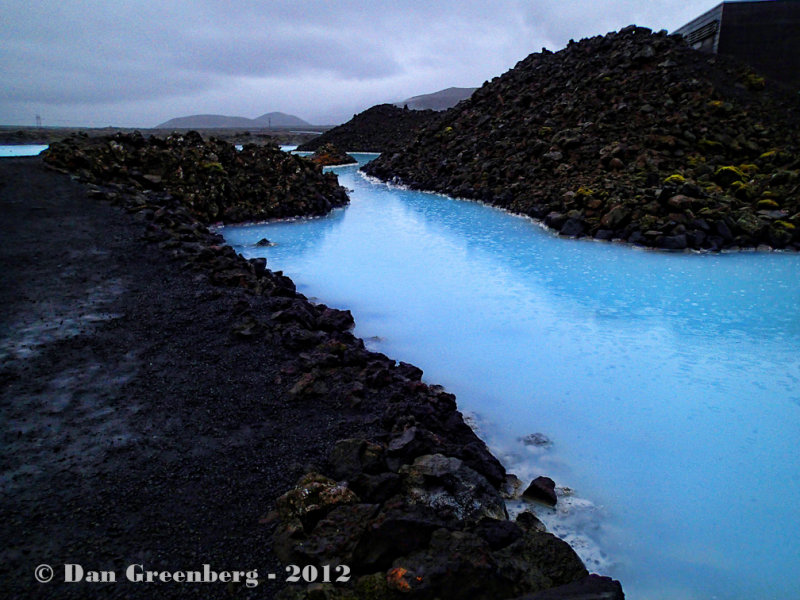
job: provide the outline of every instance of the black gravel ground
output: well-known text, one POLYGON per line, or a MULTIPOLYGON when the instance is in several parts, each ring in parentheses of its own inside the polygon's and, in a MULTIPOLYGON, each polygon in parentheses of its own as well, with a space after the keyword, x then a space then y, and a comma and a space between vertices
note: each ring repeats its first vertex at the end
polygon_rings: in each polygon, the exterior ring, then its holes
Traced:
POLYGON ((370 415, 343 412, 309 400, 287 399, 287 383, 280 370, 293 357, 264 341, 237 340, 228 333, 237 292, 214 289, 200 277, 171 260, 156 245, 142 241, 145 226, 119 208, 87 196, 85 187, 45 168, 40 158, 0 159, 0 433, 3 451, 0 461, 0 595, 5 598, 271 598, 286 575, 271 550, 272 521, 267 517, 277 496, 285 492, 308 467, 323 461, 336 439, 372 433, 370 415), (260 583, 255 588, 229 584, 129 583, 124 570, 133 563, 150 570, 198 570, 208 563, 215 571, 258 570, 260 583), (77 563, 87 571, 113 571, 116 584, 64 583, 64 564, 77 563), (50 564, 56 572, 51 583, 37 583, 34 572, 39 564, 50 564), (278 574, 274 582, 266 581, 267 573, 278 574))

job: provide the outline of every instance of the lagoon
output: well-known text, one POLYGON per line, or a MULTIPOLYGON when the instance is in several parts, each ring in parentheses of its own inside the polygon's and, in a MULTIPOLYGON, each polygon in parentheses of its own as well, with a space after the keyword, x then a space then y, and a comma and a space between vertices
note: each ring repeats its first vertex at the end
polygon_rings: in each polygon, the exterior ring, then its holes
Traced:
POLYGON ((459 405, 503 463, 526 482, 543 473, 562 486, 559 509, 533 508, 552 530, 573 544, 591 569, 621 579, 628 598, 669 599, 799 597, 800 585, 796 577, 800 529, 795 507, 800 491, 800 464, 796 451, 800 422, 800 256, 780 253, 676 254, 646 251, 616 244, 558 239, 531 221, 473 202, 401 189, 367 179, 353 167, 336 168, 341 183, 351 190, 351 205, 325 217, 224 228, 221 233, 245 257, 267 256, 270 268, 285 270, 305 295, 330 305, 353 310, 357 333, 372 348, 422 367, 427 382, 442 384, 457 395, 459 405), (542 432, 553 444, 527 447, 521 437, 542 432), (276 243, 272 248, 254 246, 263 236, 276 243))

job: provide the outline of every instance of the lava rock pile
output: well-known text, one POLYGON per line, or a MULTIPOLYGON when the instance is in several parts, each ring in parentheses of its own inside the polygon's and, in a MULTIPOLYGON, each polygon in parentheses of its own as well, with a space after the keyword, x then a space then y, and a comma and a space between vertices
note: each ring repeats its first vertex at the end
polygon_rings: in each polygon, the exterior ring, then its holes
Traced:
POLYGON ((234 145, 212 138, 206 141, 195 131, 161 138, 119 133, 109 137, 94 138, 78 135, 52 145, 44 154, 44 159, 50 166, 76 174, 86 181, 105 185, 111 183, 130 185, 137 189, 167 192, 203 222, 237 222, 307 215, 321 215, 348 202, 345 189, 341 187, 335 174, 323 174, 321 167, 305 159, 283 152, 275 145, 246 144, 239 152, 234 145))
POLYGON ((438 113, 431 110, 416 110, 402 109, 390 104, 383 104, 374 106, 354 116, 350 121, 334 128, 298 147, 302 151, 314 151, 329 142, 348 151, 383 152, 412 140, 416 129, 437 118, 438 113))
POLYGON ((538 219, 564 236, 619 240, 638 245, 674 250, 758 247, 800 249, 800 147, 798 135, 800 104, 796 95, 763 78, 733 59, 700 53, 687 47, 681 38, 630 25, 618 32, 570 43, 563 51, 533 53, 504 75, 486 83, 469 99, 428 124, 399 151, 385 154, 362 168, 368 174, 410 186, 483 201, 538 219))

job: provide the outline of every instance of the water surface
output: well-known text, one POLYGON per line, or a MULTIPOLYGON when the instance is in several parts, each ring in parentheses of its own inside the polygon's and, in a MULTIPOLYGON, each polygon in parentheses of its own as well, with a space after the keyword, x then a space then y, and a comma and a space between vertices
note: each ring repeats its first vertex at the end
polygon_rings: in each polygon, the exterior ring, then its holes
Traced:
POLYGON ((442 384, 457 395, 461 410, 473 414, 477 428, 507 467, 525 480, 544 473, 575 493, 561 498, 559 510, 535 508, 545 522, 574 545, 590 567, 621 579, 629 599, 738 599, 799 597, 800 520, 796 513, 800 482, 797 447, 800 427, 800 256, 776 253, 708 255, 655 253, 619 245, 558 239, 528 220, 476 203, 393 188, 364 179, 353 166, 337 169, 342 184, 351 189, 351 205, 326 217, 223 229, 226 239, 247 257, 265 255, 272 269, 283 269, 307 296, 354 312, 357 333, 382 353, 423 367, 426 381, 442 384), (548 447, 525 446, 518 438, 533 432, 542 432, 554 442, 548 447), (263 236, 277 243, 273 248, 254 247, 263 236))
POLYGON ((48 148, 48 145, 0 145, 0 157, 36 156, 48 148))

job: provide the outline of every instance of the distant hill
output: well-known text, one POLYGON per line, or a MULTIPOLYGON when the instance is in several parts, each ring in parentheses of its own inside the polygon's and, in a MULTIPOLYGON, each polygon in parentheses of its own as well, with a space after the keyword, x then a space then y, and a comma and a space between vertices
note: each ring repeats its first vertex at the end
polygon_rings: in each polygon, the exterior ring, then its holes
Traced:
POLYGON ((260 116, 253 120, 261 124, 265 127, 271 126, 274 127, 291 127, 310 126, 310 124, 296 116, 280 112, 271 112, 260 116))
POLYGON ((330 143, 346 151, 366 151, 383 152, 396 145, 407 142, 416 129, 437 116, 436 112, 429 110, 405 110, 390 104, 382 104, 370 108, 354 116, 351 120, 328 131, 304 144, 298 146, 298 150, 315 151, 325 144, 330 143))
POLYGON ((470 97, 477 88, 465 88, 451 87, 433 93, 415 96, 407 99, 403 101, 394 103, 394 105, 400 107, 408 106, 409 109, 418 110, 424 110, 428 109, 438 111, 446 110, 456 105, 457 103, 470 97))
POLYGON ((180 129, 196 128, 200 129, 213 128, 253 128, 310 126, 309 123, 295 116, 279 112, 270 112, 253 119, 243 117, 208 114, 194 115, 174 118, 155 126, 159 129, 167 129, 171 128, 180 129))

